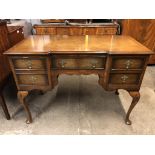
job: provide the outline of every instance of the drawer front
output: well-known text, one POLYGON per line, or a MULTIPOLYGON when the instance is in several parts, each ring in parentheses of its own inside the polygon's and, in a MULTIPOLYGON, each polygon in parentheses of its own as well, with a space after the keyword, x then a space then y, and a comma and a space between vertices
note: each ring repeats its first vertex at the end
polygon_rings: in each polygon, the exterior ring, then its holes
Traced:
POLYGON ((46 74, 42 75, 30 74, 16 74, 17 80, 18 81, 18 85, 35 85, 39 86, 37 85, 45 86, 49 84, 48 81, 48 76, 46 74))
POLYGON ((73 27, 68 29, 70 30, 69 35, 83 35, 82 30, 82 28, 78 27, 73 27))
POLYGON ((104 34, 114 35, 117 34, 117 28, 107 28, 104 30, 104 34))
POLYGON ((130 73, 132 74, 127 73, 123 74, 119 74, 115 73, 116 74, 112 73, 114 74, 110 74, 109 80, 109 84, 122 84, 120 85, 125 84, 132 84, 136 85, 139 84, 141 74, 136 74, 130 73))
POLYGON ((69 35, 69 28, 58 28, 57 26, 57 35, 69 35))
POLYGON ((38 35, 44 35, 45 33, 45 28, 35 28, 37 36, 38 35))
POLYGON ((55 35, 56 33, 56 28, 36 28, 36 34, 41 35, 49 35, 47 34, 51 35, 55 35))
POLYGON ((115 35, 117 32, 117 28, 97 28, 96 33, 98 35, 107 35, 105 34, 110 35, 115 35))
POLYGON ((105 57, 97 57, 93 58, 87 57, 88 58, 79 57, 73 58, 75 57, 56 57, 58 58, 53 58, 52 61, 52 68, 59 69, 104 69, 105 65, 105 61, 106 61, 105 57))
POLYGON ((45 28, 44 30, 44 34, 55 35, 56 33, 56 28, 45 28))
POLYGON ((83 35, 95 35, 96 33, 96 28, 83 28, 83 35))
POLYGON ((41 59, 33 58, 12 58, 12 61, 15 69, 42 69, 40 70, 48 68, 45 66, 47 66, 46 63, 46 58, 39 58, 41 59))
POLYGON ((123 58, 117 57, 113 57, 112 60, 112 69, 127 69, 125 70, 132 69, 143 69, 143 68, 145 64, 146 58, 144 57, 138 58, 134 58, 134 56, 132 57, 121 57, 123 58))

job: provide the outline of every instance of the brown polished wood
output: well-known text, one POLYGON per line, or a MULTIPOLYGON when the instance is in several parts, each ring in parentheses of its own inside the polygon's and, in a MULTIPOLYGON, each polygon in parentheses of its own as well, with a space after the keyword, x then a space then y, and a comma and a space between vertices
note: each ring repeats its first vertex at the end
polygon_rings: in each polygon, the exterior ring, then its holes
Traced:
POLYGON ((11 55, 11 54, 15 55, 16 54, 20 55, 27 54, 31 54, 35 55, 42 54, 47 54, 51 53, 56 54, 64 54, 62 53, 69 54, 101 54, 105 53, 114 54, 135 54, 133 55, 140 54, 145 55, 146 53, 150 53, 151 50, 150 50, 131 37, 129 36, 109 35, 100 36, 92 35, 78 36, 58 35, 33 35, 22 41, 17 45, 14 46, 7 51, 6 54, 11 55))
POLYGON ((7 83, 8 77, 10 73, 11 72, 9 67, 8 64, 8 60, 7 60, 5 55, 3 55, 4 51, 6 51, 10 46, 9 40, 8 37, 8 32, 7 27, 5 22, 0 22, 0 104, 1 104, 4 111, 5 115, 7 119, 10 119, 10 117, 6 104, 4 99, 3 94, 2 92, 5 85, 7 83))
POLYGON ((9 34, 8 38, 9 36, 10 45, 13 46, 19 42, 24 39, 23 26, 8 26, 7 29, 8 27, 8 32, 9 33, 8 36, 9 34))
POLYGON ((25 98, 31 90, 36 90, 46 91, 54 88, 58 83, 58 78, 60 74, 67 74, 71 75, 75 74, 79 75, 83 74, 86 75, 91 74, 95 74, 99 76, 99 80, 98 82, 105 90, 110 91, 116 90, 116 94, 118 94, 118 89, 123 89, 127 90, 133 99, 126 116, 125 122, 130 126, 131 122, 129 119, 130 114, 132 110, 137 103, 139 99, 139 91, 145 71, 148 61, 149 57, 153 52, 132 38, 128 36, 108 35, 97 36, 97 35, 73 36, 63 35, 36 35, 29 37, 10 49, 4 53, 8 56, 11 67, 18 90, 18 97, 21 104, 23 105, 27 115, 27 122, 31 124, 32 120, 30 111, 27 105, 24 100, 25 98))
POLYGON ((18 94, 17 95, 20 102, 23 106, 26 112, 27 118, 26 122, 27 124, 32 123, 32 119, 30 111, 26 103, 25 104, 25 99, 28 94, 28 91, 18 91, 18 94))
POLYGON ((127 113, 125 121, 127 125, 131 125, 131 121, 129 119, 130 114, 132 110, 136 105, 138 102, 140 98, 140 93, 136 91, 135 92, 133 91, 129 91, 130 96, 133 98, 132 102, 127 113))
MULTIPOLYGON (((124 19, 126 20, 122 20, 122 34, 125 35, 129 35, 131 36, 144 45, 150 49, 155 52, 155 19, 124 19)), ((155 55, 151 55, 149 60, 149 64, 155 64, 155 55)))

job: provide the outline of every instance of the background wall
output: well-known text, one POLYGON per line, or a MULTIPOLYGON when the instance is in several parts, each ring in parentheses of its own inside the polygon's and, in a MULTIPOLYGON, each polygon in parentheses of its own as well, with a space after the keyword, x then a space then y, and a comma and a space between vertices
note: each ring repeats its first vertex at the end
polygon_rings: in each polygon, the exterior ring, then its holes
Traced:
POLYGON ((25 19, 25 20, 33 25, 36 24, 41 24, 40 19, 25 19))

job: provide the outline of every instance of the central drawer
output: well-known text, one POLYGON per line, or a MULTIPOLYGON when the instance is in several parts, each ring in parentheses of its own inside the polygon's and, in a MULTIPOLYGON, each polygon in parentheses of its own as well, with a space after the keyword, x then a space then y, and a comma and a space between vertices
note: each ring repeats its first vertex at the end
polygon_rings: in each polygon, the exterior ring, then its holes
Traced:
POLYGON ((57 30, 57 34, 60 35, 69 35, 69 28, 64 27, 66 28, 61 27, 57 27, 56 30, 57 30))
POLYGON ((70 55, 68 56, 59 55, 55 56, 52 56, 52 68, 55 69, 84 69, 88 70, 93 69, 104 69, 105 67, 106 60, 106 56, 96 55, 91 56, 89 55, 85 56, 87 55, 82 56, 84 55, 70 55))
POLYGON ((117 29, 115 28, 108 28, 110 27, 106 28, 101 28, 103 27, 99 28, 101 27, 97 28, 96 34, 99 35, 104 35, 109 34, 107 35, 112 35, 117 33, 117 29))
POLYGON ((83 28, 83 35, 92 35, 96 34, 96 28, 91 28, 93 27, 90 28, 86 27, 88 28, 83 28))

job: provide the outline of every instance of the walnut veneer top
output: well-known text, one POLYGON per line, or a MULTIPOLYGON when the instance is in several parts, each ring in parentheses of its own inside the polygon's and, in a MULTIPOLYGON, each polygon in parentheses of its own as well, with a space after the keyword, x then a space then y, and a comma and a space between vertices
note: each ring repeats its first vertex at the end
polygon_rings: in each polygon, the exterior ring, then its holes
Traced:
POLYGON ((34 36, 30 36, 17 44, 8 50, 5 54, 38 54, 59 53, 65 54, 70 53, 99 53, 120 54, 152 54, 153 52, 132 38, 128 36, 110 35, 105 35, 101 36, 95 35, 77 36, 57 35, 32 35, 34 36))

